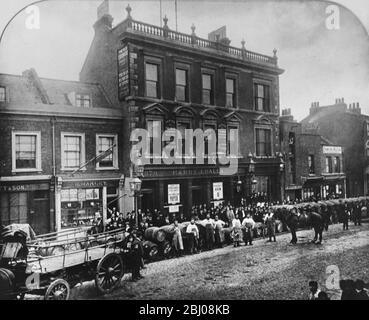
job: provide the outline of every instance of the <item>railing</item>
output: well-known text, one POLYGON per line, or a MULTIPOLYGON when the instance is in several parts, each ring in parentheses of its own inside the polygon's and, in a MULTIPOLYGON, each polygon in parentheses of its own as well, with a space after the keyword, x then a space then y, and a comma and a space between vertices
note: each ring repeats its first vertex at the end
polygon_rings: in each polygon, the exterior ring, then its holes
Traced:
POLYGON ((183 33, 170 30, 167 26, 161 27, 129 19, 125 21, 127 27, 136 32, 144 33, 153 36, 155 36, 186 44, 195 47, 200 48, 217 50, 221 52, 226 53, 230 55, 239 59, 258 62, 263 63, 267 63, 277 65, 277 60, 276 56, 269 56, 249 51, 242 47, 242 49, 226 45, 220 42, 216 42, 205 39, 200 38, 193 34, 191 35, 183 33))

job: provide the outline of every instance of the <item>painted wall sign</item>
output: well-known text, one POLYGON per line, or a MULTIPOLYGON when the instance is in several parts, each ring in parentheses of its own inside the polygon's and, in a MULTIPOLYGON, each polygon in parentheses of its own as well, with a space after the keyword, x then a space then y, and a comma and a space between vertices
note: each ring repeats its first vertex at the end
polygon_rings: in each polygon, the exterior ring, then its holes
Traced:
POLYGON ((175 204, 180 203, 180 185, 178 184, 168 184, 168 204, 175 204))
POLYGON ((338 146, 323 146, 323 154, 342 154, 342 147, 338 146))
POLYGON ((118 58, 118 94, 120 99, 123 99, 130 94, 129 73, 129 50, 127 45, 118 50, 118 54, 117 52, 118 58))
POLYGON ((213 199, 215 200, 219 200, 223 199, 223 182, 215 182, 217 183, 213 183, 213 199))

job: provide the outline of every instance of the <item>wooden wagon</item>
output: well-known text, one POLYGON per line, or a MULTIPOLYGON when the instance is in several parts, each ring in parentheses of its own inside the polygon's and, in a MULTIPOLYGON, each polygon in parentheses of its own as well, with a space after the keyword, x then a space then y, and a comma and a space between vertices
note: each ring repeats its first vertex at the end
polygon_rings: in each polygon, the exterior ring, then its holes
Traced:
POLYGON ((94 280, 98 292, 104 294, 110 292, 119 285, 126 269, 124 262, 125 253, 122 246, 125 235, 123 228, 112 231, 91 235, 84 231, 78 233, 74 231, 48 234, 27 243, 27 255, 22 257, 25 245, 19 242, 3 242, 0 254, 0 297, 7 299, 18 298, 23 298, 25 294, 43 295, 46 300, 67 300, 70 295, 70 288, 84 281, 94 280))

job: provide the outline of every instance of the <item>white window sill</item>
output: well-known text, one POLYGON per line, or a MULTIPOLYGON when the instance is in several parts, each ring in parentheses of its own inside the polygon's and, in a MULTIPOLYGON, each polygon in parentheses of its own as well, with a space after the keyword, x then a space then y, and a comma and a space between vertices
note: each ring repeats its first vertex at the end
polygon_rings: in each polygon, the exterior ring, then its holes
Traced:
MULTIPOLYGON (((74 171, 78 169, 78 167, 74 167, 76 168, 61 168, 61 171, 74 171)), ((84 171, 88 170, 85 168, 83 168, 79 170, 77 171, 84 171)))
POLYGON ((104 171, 115 170, 119 170, 119 167, 96 167, 96 171, 104 171))
POLYGON ((35 172, 42 173, 42 169, 40 168, 26 168, 22 169, 12 169, 12 173, 20 173, 35 172))

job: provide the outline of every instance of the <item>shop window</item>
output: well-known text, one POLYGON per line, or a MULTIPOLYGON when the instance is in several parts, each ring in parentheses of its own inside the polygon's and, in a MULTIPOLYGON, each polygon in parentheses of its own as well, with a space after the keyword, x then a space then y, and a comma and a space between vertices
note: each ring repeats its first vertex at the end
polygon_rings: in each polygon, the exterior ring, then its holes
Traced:
POLYGON ((261 84, 255 83, 254 86, 254 98, 255 110, 258 111, 266 112, 270 112, 270 86, 268 85, 261 84))
POLYGON ((186 70, 177 68, 175 71, 176 71, 176 100, 179 101, 187 101, 189 100, 188 93, 188 71, 186 70))
POLYGON ((271 130, 269 129, 263 129, 257 128, 255 132, 256 134, 256 156, 270 156, 272 152, 271 147, 271 130))
POLYGON ((2 86, 0 86, 0 102, 5 102, 6 100, 6 88, 2 86))
POLYGON ((87 108, 91 107, 91 99, 89 95, 87 94, 76 94, 76 106, 78 107, 82 107, 87 108))
POLYGON ((111 135, 97 134, 96 137, 96 153, 97 159, 96 168, 101 169, 118 169, 118 152, 117 139, 117 135, 111 135))
POLYGON ((202 74, 202 103, 204 104, 213 105, 214 103, 213 81, 213 76, 209 74, 204 74, 206 73, 202 74))
POLYGON ((308 158, 308 166, 309 174, 315 174, 315 168, 314 159, 314 155, 309 155, 308 158))
POLYGON ((14 223, 22 223, 20 224, 28 223, 27 213, 28 211, 28 196, 26 192, 16 192, 12 193, 1 193, 0 198, 0 225, 8 225, 14 223))
POLYGON ((13 172, 41 171, 41 138, 40 132, 13 131, 12 134, 12 168, 13 172))
POLYGON ((158 64, 146 62, 145 65, 145 76, 146 92, 146 96, 149 97, 156 98, 160 98, 159 74, 159 66, 158 64))
POLYGON ((92 225, 94 217, 96 212, 99 212, 102 216, 102 194, 101 189, 96 188, 92 189, 62 189, 61 194, 61 228, 68 228, 87 225, 92 225))
MULTIPOLYGON (((79 168, 85 161, 85 153, 84 149, 85 147, 84 138, 84 134, 66 133, 62 133, 62 170, 73 170, 79 168)), ((81 170, 86 170, 86 168, 81 168, 81 170)))
POLYGON ((235 79, 231 78, 226 78, 226 107, 228 107, 232 108, 236 107, 236 92, 235 83, 235 79))

